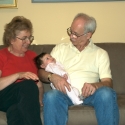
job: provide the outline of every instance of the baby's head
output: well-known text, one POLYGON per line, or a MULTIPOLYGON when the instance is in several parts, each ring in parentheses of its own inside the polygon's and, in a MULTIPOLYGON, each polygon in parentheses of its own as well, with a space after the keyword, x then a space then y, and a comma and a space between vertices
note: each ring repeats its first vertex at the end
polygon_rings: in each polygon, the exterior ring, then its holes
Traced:
POLYGON ((45 69, 48 64, 51 63, 56 63, 55 57, 54 59, 50 54, 46 53, 42 53, 40 54, 34 58, 35 63, 38 69, 42 68, 45 69))

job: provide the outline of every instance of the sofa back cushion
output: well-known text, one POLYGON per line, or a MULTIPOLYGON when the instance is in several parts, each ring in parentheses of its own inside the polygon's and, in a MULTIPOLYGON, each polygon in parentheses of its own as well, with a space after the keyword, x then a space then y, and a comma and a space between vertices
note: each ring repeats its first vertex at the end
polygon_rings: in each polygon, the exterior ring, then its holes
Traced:
POLYGON ((113 87, 119 95, 120 94, 125 94, 125 43, 96 43, 96 45, 104 49, 108 52, 110 60, 110 64, 112 75, 113 83, 113 87))

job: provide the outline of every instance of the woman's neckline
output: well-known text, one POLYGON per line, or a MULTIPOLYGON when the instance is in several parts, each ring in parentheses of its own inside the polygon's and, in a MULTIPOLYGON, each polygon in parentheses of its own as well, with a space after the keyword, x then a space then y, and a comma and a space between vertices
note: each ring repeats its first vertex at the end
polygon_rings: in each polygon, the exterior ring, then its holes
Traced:
POLYGON ((24 54, 18 54, 17 52, 17 54, 13 52, 11 47, 9 47, 7 48, 8 52, 17 57, 24 57, 25 56, 25 52, 24 54))

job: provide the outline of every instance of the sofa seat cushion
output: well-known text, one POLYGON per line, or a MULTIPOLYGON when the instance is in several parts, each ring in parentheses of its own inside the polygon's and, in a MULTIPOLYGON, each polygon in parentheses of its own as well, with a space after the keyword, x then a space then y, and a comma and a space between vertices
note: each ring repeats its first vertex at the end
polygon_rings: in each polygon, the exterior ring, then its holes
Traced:
POLYGON ((125 95, 123 94, 117 96, 118 100, 119 109, 120 117, 120 121, 119 125, 125 125, 125 95))
POLYGON ((78 105, 80 106, 73 106, 69 107, 69 116, 68 125, 97 125, 96 116, 95 115, 95 111, 93 107, 88 106, 84 106, 78 105))
POLYGON ((0 112, 0 125, 7 125, 6 113, 1 111, 0 112))
MULTIPOLYGON (((80 106, 70 106, 69 109, 69 116, 68 125, 84 125, 82 124, 89 125, 97 125, 97 123, 95 113, 94 108, 89 106, 84 106, 78 105, 80 106)), ((123 94, 116 96, 118 97, 118 101, 120 116, 120 124, 118 125, 125 125, 125 117, 124 119, 125 113, 125 95, 121 95, 123 94)), ((0 112, 0 125, 7 125, 6 120, 7 122, 6 117, 6 113, 1 111, 0 112)), ((41 118, 43 122, 43 111, 41 107, 41 118)))
MULTIPOLYGON (((84 124, 89 125, 97 125, 97 122, 95 114, 94 108, 89 106, 82 106, 78 105, 80 106, 71 106, 69 109, 69 121, 67 122, 71 123, 67 125, 80 125, 84 124), (88 119, 89 118, 91 119, 88 119)), ((124 119, 125 113, 125 95, 123 94, 117 96, 119 109, 120 117, 120 124, 118 125, 125 125, 125 117, 124 119)))

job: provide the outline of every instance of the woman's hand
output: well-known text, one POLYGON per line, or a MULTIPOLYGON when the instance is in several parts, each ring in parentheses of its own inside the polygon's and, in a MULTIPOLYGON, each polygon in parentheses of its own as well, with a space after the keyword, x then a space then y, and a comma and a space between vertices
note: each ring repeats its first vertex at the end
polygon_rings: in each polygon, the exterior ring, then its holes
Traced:
POLYGON ((35 74, 31 72, 22 72, 18 73, 19 77, 18 79, 31 79, 35 81, 39 80, 38 76, 35 74))

